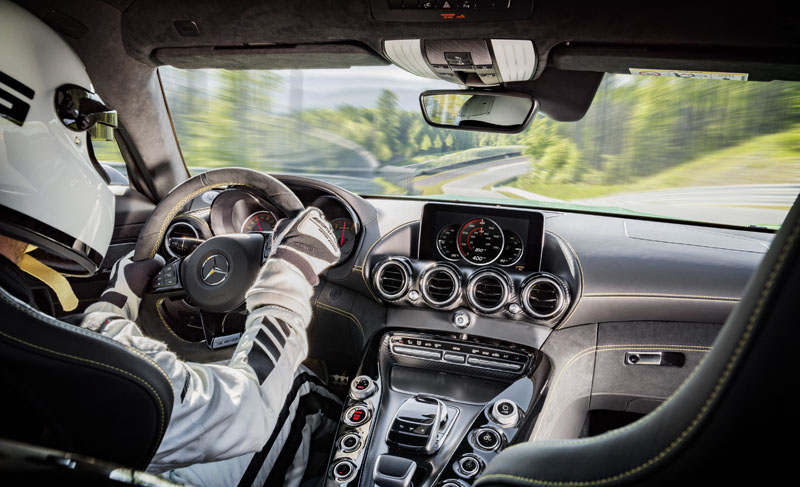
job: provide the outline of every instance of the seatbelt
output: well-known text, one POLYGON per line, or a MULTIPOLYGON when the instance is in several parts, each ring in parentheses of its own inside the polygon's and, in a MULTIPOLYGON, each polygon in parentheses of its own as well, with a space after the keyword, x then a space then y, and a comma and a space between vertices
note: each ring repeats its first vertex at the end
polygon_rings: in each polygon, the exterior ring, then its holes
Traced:
POLYGON ((19 263, 18 267, 23 271, 39 280, 48 286, 56 295, 61 306, 64 311, 70 311, 75 310, 78 304, 78 300, 66 278, 58 272, 32 257, 29 253, 36 249, 36 246, 29 245, 26 250, 19 263))

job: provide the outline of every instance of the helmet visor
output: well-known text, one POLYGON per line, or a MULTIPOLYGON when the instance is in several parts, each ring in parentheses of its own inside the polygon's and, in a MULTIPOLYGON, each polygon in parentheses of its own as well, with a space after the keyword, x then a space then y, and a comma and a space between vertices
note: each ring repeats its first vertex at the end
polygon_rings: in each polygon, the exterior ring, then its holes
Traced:
POLYGON ((117 112, 107 107, 97 94, 75 85, 64 85, 56 89, 55 100, 56 113, 63 124, 71 130, 78 132, 86 131, 91 129, 93 137, 106 140, 111 138, 112 129, 117 127, 117 112))

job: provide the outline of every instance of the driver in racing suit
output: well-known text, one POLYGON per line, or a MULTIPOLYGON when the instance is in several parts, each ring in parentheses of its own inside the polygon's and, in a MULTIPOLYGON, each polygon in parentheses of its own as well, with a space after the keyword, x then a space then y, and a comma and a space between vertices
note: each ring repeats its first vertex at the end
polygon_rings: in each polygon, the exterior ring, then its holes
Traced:
POLYGON ((262 485, 273 475, 271 484, 296 485, 303 476, 312 434, 334 429, 336 416, 328 418, 319 407, 303 407, 305 397, 315 396, 317 402, 338 403, 338 399, 301 363, 307 355, 306 327, 312 318, 311 299, 318 274, 338 260, 339 249, 329 223, 317 208, 308 208, 292 221, 279 222, 274 235, 272 253, 246 297, 248 313, 245 330, 230 361, 224 365, 208 365, 183 362, 161 342, 145 337, 135 323, 142 292, 162 263, 155 259, 132 262, 128 256, 117 262, 112 271, 111 286, 101 296, 98 302, 88 307, 81 325, 148 354, 167 374, 173 384, 175 399, 169 427, 147 471, 155 473, 167 471, 170 479, 195 485, 239 485, 247 472, 244 485, 262 485), (280 455, 292 454, 285 478, 276 479, 272 468, 280 455), (283 445, 298 442, 298 446, 283 453, 283 445), (298 411, 308 415, 295 421, 298 411), (301 428, 293 431, 292 424, 299 424, 301 428))
MULTIPOLYGON (((319 274, 339 259, 339 249, 329 223, 318 209, 310 207, 291 220, 282 220, 275 229, 271 254, 246 296, 247 317, 245 329, 229 363, 202 364, 183 361, 163 343, 143 335, 136 321, 143 292, 164 261, 152 260, 133 262, 128 255, 113 266, 109 287, 80 319, 80 326, 111 338, 150 357, 170 379, 174 400, 169 425, 147 471, 193 485, 299 485, 303 478, 313 435, 334 430, 341 404, 320 379, 301 365, 308 352, 306 329, 312 316, 311 299, 319 274)), ((65 310, 75 309, 77 301, 62 273, 93 275, 109 247, 114 224, 114 197, 91 150, 89 134, 99 124, 116 127, 116 112, 107 108, 94 92, 81 60, 52 29, 25 9, 6 0, 0 0, 0 189, 0 291, 8 303, 12 296, 23 305, 35 307, 32 276, 51 288, 65 310)))

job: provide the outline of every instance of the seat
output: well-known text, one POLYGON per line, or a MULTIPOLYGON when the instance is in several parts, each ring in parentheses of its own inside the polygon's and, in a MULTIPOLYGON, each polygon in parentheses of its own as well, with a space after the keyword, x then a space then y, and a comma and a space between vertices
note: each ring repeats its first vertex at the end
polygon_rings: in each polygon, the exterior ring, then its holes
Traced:
POLYGON ((798 198, 784 221, 761 265, 751 278, 740 303, 725 323, 706 358, 668 400, 650 414, 627 426, 596 437, 583 439, 524 443, 508 448, 493 460, 475 486, 559 486, 652 485, 721 485, 727 481, 737 485, 754 476, 760 485, 789 482, 794 468, 793 443, 798 433, 796 407, 792 398, 798 375, 796 353, 800 325, 800 202, 798 198))
POLYGON ((101 335, 57 320, 34 309, 0 287, 0 386, 3 390, 0 426, 0 438, 81 454, 138 469, 146 468, 157 449, 168 425, 173 403, 173 388, 166 374, 148 357, 101 335))

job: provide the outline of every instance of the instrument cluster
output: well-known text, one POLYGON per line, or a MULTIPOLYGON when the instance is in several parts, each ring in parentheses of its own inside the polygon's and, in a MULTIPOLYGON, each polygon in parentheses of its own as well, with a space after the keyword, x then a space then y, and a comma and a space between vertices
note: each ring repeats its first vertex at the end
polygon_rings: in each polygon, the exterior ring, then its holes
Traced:
POLYGON ((447 260, 455 263, 460 262, 477 266, 493 265, 521 270, 538 271, 540 266, 544 232, 544 218, 540 212, 483 206, 430 203, 425 206, 420 233, 419 258, 427 260, 447 260))
POLYGON ((525 247, 522 239, 518 233, 510 229, 504 229, 496 222, 489 218, 479 217, 470 219, 462 224, 451 224, 441 227, 437 233, 436 246, 440 256, 450 261, 458 261, 462 259, 472 264, 479 265, 487 265, 493 263, 505 267, 510 267, 520 262, 525 251, 525 247))

